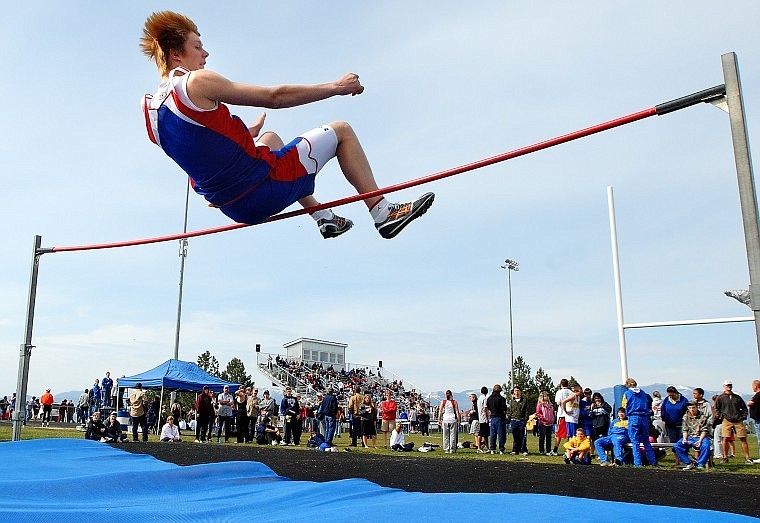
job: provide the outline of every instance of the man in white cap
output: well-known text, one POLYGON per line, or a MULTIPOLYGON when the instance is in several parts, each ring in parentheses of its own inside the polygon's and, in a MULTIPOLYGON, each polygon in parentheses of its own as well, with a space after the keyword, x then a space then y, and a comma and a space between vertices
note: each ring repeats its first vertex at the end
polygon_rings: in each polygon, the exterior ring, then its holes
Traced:
POLYGON ((722 417, 722 423, 721 428, 723 440, 723 454, 722 463, 728 463, 728 444, 733 430, 740 441, 745 457, 745 463, 750 465, 754 463, 750 457, 747 441, 747 432, 744 423, 748 416, 748 408, 741 396, 733 393, 731 380, 725 380, 723 384, 724 389, 724 393, 718 396, 715 404, 716 410, 722 417))

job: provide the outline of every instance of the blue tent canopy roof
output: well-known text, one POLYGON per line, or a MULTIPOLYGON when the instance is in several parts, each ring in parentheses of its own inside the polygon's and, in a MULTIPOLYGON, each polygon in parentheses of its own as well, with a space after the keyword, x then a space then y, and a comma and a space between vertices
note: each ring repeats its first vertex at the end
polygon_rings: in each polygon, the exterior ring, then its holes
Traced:
POLYGON ((170 359, 154 368, 132 376, 119 378, 118 383, 119 388, 131 388, 141 382, 143 389, 157 389, 164 388, 169 390, 186 391, 201 391, 205 385, 215 392, 221 392, 225 384, 235 391, 240 384, 226 381, 211 375, 194 363, 170 359))

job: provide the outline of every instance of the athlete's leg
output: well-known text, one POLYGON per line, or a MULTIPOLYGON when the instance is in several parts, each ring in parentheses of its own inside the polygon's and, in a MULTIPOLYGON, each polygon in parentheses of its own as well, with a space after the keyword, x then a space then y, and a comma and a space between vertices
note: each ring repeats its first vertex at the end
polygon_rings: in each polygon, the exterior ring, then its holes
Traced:
MULTIPOLYGON (((365 153, 353 129, 347 122, 336 121, 328 124, 335 132, 338 140, 336 155, 341 169, 346 178, 356 190, 360 194, 376 190, 378 187, 365 153)), ((383 198, 379 196, 364 200, 369 210, 383 198)))

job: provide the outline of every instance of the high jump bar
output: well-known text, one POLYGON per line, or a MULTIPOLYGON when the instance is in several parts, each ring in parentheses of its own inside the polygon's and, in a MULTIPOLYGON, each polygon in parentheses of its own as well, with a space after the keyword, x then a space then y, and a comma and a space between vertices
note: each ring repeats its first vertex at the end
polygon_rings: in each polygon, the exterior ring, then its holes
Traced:
POLYGON ((755 320, 754 316, 747 316, 745 317, 732 317, 705 319, 685 320, 666 321, 654 322, 630 323, 621 325, 624 329, 628 329, 654 327, 675 326, 697 325, 704 324, 734 323, 741 322, 749 322, 755 320))

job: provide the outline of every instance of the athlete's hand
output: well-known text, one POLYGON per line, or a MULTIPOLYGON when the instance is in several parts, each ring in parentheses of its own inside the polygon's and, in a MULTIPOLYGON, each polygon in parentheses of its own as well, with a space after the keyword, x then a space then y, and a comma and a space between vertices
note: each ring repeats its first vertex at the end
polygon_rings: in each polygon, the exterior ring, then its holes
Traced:
POLYGON ((263 126, 266 117, 266 113, 264 111, 257 119, 252 126, 249 127, 249 131, 254 139, 258 136, 263 126))
POLYGON ((364 87, 360 84, 358 75, 354 73, 348 73, 336 82, 339 95, 347 95, 349 94, 353 96, 360 94, 364 91, 364 87))

